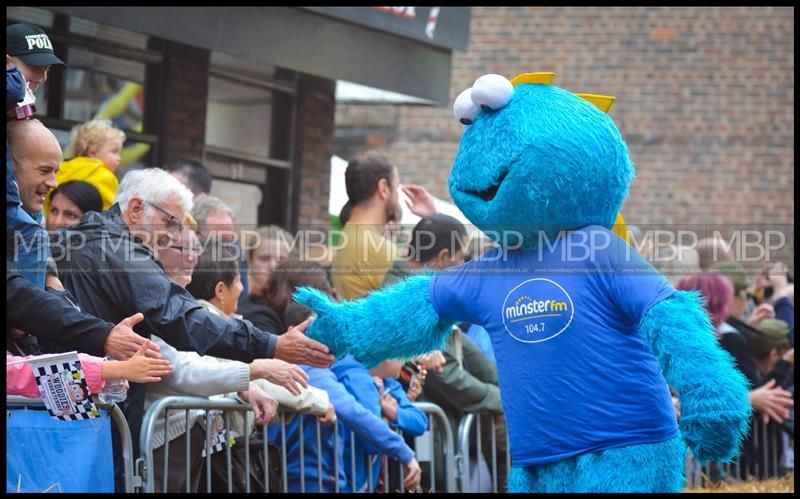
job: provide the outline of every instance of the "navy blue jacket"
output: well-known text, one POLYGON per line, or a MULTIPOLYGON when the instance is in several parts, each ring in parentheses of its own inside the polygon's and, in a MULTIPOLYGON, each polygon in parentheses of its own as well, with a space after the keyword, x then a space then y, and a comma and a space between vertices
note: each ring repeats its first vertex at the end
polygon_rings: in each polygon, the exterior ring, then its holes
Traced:
MULTIPOLYGON (((330 403, 334 406, 337 417, 336 429, 338 442, 338 477, 334 477, 334 427, 330 425, 320 425, 322 474, 323 480, 322 492, 334 492, 337 478, 341 492, 351 490, 349 483, 352 475, 351 456, 344 452, 344 441, 350 439, 350 431, 354 432, 357 439, 363 441, 366 447, 375 452, 383 452, 407 464, 414 458, 414 453, 405 443, 402 437, 390 429, 386 423, 357 401, 337 379, 332 370, 301 366, 309 375, 308 384, 324 390, 329 394, 330 403)), ((287 448, 287 488, 289 492, 299 492, 303 479, 306 492, 319 492, 318 476, 316 417, 304 414, 295 417, 287 426, 285 435, 287 448), (302 474, 300 468, 300 445, 302 441, 304 456, 304 469, 302 474), (300 418, 303 422, 302 439, 299 426, 300 418)), ((280 425, 270 425, 268 432, 270 441, 281 447, 280 425)))
MULTIPOLYGON (((19 69, 15 68, 12 70, 7 70, 6 91, 7 101, 6 112, 11 111, 15 104, 23 100, 26 93, 24 79, 19 69)), ((7 140, 7 206, 18 206, 20 202, 19 190, 15 180, 9 149, 7 140)))

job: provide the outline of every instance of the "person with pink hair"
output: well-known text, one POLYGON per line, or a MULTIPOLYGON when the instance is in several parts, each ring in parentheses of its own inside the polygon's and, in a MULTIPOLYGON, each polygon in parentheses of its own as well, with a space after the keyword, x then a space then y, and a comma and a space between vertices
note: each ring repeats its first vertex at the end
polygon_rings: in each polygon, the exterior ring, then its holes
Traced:
POLYGON ((730 280, 717 274, 705 272, 700 274, 687 276, 680 279, 676 285, 676 289, 681 290, 699 290, 704 299, 705 307, 712 321, 716 333, 718 337, 721 324, 729 317, 733 299, 733 286, 730 280))

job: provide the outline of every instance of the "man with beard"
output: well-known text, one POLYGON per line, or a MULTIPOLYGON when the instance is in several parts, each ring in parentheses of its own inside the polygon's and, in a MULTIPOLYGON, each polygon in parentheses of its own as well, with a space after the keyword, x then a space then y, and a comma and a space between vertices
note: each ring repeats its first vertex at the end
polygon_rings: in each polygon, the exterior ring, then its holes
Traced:
MULTIPOLYGON (((388 222, 399 222, 402 216, 398 190, 400 186, 398 170, 383 152, 370 151, 350 161, 345 173, 346 190, 349 198, 346 206, 350 213, 343 231, 340 246, 334 254, 331 269, 331 279, 338 298, 350 300, 363 296, 380 287, 388 270, 392 267, 397 256, 397 249, 393 242, 384 237, 384 228, 388 222)), ((410 199, 409 207, 413 213, 423 216, 435 213, 432 197, 423 187, 410 185, 402 188, 410 199)))

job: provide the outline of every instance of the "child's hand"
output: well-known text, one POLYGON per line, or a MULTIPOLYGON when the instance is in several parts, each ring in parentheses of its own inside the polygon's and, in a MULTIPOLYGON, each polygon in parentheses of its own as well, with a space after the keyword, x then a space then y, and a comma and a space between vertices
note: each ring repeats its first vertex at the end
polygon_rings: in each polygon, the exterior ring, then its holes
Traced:
POLYGON ((278 409, 278 403, 256 385, 251 383, 245 397, 253 410, 256 424, 261 425, 267 425, 275 415, 278 409))
POLYGON ((159 358, 151 358, 146 356, 146 352, 149 347, 149 342, 144 342, 140 346, 135 355, 128 360, 124 361, 108 361, 103 363, 105 368, 105 364, 110 364, 111 371, 107 378, 106 371, 103 372, 103 379, 124 379, 138 383, 149 383, 161 381, 161 377, 169 375, 172 371, 173 367, 168 360, 159 358))
POLYGON ((333 405, 329 404, 325 414, 319 417, 320 424, 326 425, 330 425, 334 424, 337 420, 335 409, 333 405))
POLYGON ((398 404, 396 400, 391 395, 387 394, 380 398, 380 403, 382 415, 387 418, 391 422, 395 422, 397 419, 397 410, 398 404))
POLYGON ((378 389, 379 397, 383 398, 384 392, 384 388, 383 379, 379 377, 373 375, 373 379, 378 389))

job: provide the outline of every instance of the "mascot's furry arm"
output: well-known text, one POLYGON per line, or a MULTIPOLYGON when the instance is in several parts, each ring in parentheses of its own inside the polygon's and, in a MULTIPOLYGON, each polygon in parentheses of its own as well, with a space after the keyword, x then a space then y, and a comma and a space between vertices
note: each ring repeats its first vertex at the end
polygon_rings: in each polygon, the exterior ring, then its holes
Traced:
POLYGON ((444 348, 445 341, 451 333, 454 322, 439 316, 434 309, 430 296, 429 287, 432 275, 416 275, 408 278, 390 287, 372 292, 366 297, 349 302, 335 303, 320 291, 310 288, 299 288, 294 297, 295 301, 307 306, 318 314, 306 331, 306 335, 327 345, 338 359, 350 353, 368 368, 374 368, 386 359, 409 359, 415 356, 444 348))
POLYGON ((747 433, 751 410, 747 389, 748 382, 741 372, 736 369, 732 358, 717 342, 708 316, 704 310, 701 298, 696 292, 678 291, 666 299, 652 306, 640 323, 640 330, 660 364, 665 380, 678 391, 681 412, 680 427, 683 437, 696 459, 703 464, 709 460, 727 462, 737 456, 742 439, 747 433))

